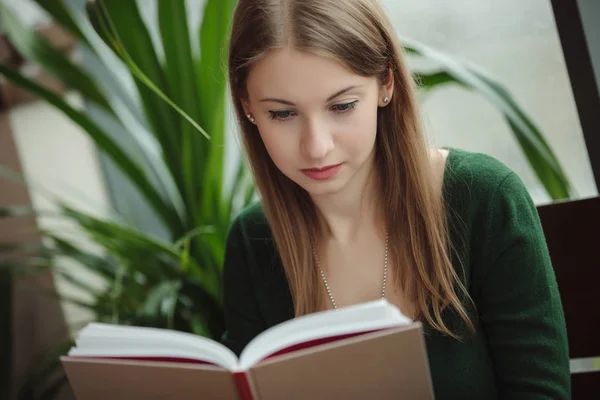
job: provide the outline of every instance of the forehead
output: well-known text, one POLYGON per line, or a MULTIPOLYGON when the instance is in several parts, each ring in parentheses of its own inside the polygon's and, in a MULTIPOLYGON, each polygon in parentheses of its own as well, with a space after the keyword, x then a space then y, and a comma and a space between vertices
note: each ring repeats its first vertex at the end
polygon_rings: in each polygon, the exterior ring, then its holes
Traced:
POLYGON ((291 48, 285 48, 270 51, 252 67, 249 73, 247 82, 248 92, 251 101, 269 97, 277 97, 298 103, 316 101, 323 101, 336 92, 350 86, 367 86, 371 84, 375 85, 377 79, 368 77, 363 77, 353 72, 339 61, 332 58, 301 51, 291 48))

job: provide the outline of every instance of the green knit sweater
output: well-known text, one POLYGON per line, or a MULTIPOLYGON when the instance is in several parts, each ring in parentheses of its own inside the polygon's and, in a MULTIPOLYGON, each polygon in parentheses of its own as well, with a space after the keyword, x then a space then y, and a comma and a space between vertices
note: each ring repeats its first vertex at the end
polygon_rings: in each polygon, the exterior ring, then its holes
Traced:
MULTIPOLYGON (((444 179, 444 196, 447 206, 452 241, 455 248, 453 256, 455 267, 475 304, 476 311, 467 305, 476 328, 476 334, 458 341, 431 329, 425 324, 427 350, 436 399, 570 399, 569 358, 565 323, 557 285, 536 208, 521 180, 505 166, 489 156, 451 149, 446 164, 444 179)), ((223 342, 238 354, 251 339, 267 328, 292 318, 294 314, 290 292, 270 230, 260 205, 254 205, 245 210, 235 221, 229 233, 224 266, 224 295, 227 332, 223 342)), ((455 314, 447 313, 444 317, 449 325, 460 332, 464 332, 464 325, 455 314)))

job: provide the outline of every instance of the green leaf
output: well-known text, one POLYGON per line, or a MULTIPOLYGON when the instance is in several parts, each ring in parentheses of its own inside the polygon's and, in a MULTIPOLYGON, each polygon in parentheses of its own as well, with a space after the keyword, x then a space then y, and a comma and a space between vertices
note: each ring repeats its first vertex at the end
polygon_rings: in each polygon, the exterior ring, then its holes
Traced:
POLYGON ((177 248, 182 247, 185 243, 185 242, 190 240, 199 235, 205 234, 208 233, 214 233, 215 231, 214 227, 212 226, 200 226, 187 233, 182 237, 175 241, 174 246, 177 248))
MULTIPOLYGON (((228 210, 230 222, 234 218, 248 205, 249 205, 255 195, 256 191, 252 177, 248 168, 241 158, 238 162, 238 166, 236 175, 232 185, 229 201, 228 210)), ((229 228, 229 224, 227 224, 227 228, 229 228)))
POLYGON ((551 198, 557 200, 569 198, 571 190, 571 185, 558 160, 540 131, 531 118, 516 102, 504 87, 481 71, 417 42, 407 38, 401 38, 407 52, 421 56, 436 61, 443 70, 436 73, 437 81, 430 81, 431 87, 452 82, 459 84, 483 96, 503 114, 535 173, 551 198))
POLYGON ((205 337, 210 337, 211 335, 206 326, 205 322, 201 317, 197 316, 191 319, 190 324, 191 322, 192 332, 195 334, 205 337))
POLYGON ((200 51, 200 62, 198 66, 198 77, 202 115, 201 122, 210 133, 211 137, 209 152, 203 152, 204 156, 200 171, 204 172, 201 191, 203 209, 202 214, 202 220, 206 223, 214 223, 218 220, 223 220, 226 204, 220 201, 223 190, 222 182, 224 177, 224 145, 225 137, 224 132, 225 110, 224 105, 226 85, 226 72, 225 74, 227 40, 231 19, 236 2, 232 0, 207 0, 199 33, 200 51))
MULTIPOLYGON (((195 305, 194 310, 202 309, 201 317, 208 331, 215 338, 220 338, 225 329, 224 317, 222 310, 222 298, 215 299, 209 296, 198 281, 188 280, 182 282, 182 286, 180 290, 180 298, 182 302, 189 302, 195 305)), ((189 319, 196 316, 187 314, 189 319)))
POLYGON ((175 257, 179 256, 178 251, 172 247, 171 243, 162 242, 132 228, 122 224, 117 223, 116 221, 104 220, 83 212, 78 211, 63 204, 60 206, 63 213, 78 222, 80 226, 84 228, 91 234, 100 234, 108 237, 112 237, 117 240, 126 240, 129 245, 136 244, 145 248, 167 253, 175 257))
POLYGON ((86 282, 81 279, 65 269, 64 267, 54 267, 53 272, 67 282, 84 291, 88 294, 93 296, 97 296, 99 292, 97 288, 86 282))
MULTIPOLYGON (((198 122, 200 117, 199 113, 200 105, 198 85, 196 80, 194 59, 192 55, 191 44, 184 0, 158 0, 158 14, 160 31, 165 55, 165 68, 172 99, 187 114, 194 120, 198 122)), ((205 149, 210 144, 207 140, 199 135, 193 126, 184 122, 181 126, 181 150, 180 163, 188 208, 193 209, 199 204, 196 195, 196 188, 201 180, 199 174, 203 166, 199 161, 204 159, 205 149)), ((201 223, 197 218, 193 225, 185 227, 189 229, 201 223)), ((195 213, 191 214, 192 219, 198 217, 195 213)))
POLYGON ((0 2, 0 10, 4 27, 12 42, 21 53, 28 59, 39 64, 48 72, 68 87, 77 90, 85 97, 95 102, 110 111, 110 106, 104 96, 93 81, 78 67, 71 62, 66 57, 38 35, 23 26, 9 8, 5 6, 0 2))
POLYGON ((38 292, 43 295, 45 295, 49 298, 57 300, 95 313, 103 313, 101 305, 86 301, 82 299, 75 297, 57 293, 55 291, 42 288, 38 288, 38 292))
POLYGON ((84 251, 76 245, 68 241, 50 233, 46 234, 46 236, 52 239, 55 248, 53 249, 54 254, 68 257, 83 265, 90 271, 108 280, 112 279, 116 274, 116 270, 115 265, 106 258, 84 251))
POLYGON ((446 71, 437 71, 432 73, 414 73, 413 75, 419 87, 426 90, 431 89, 439 85, 443 85, 449 83, 457 83, 455 78, 450 74, 446 71))
POLYGON ((181 281, 166 281, 158 284, 151 290, 139 311, 140 315, 164 318, 167 328, 172 329, 174 324, 173 320, 179 292, 181 288, 181 281))
MULTIPOLYGON (((204 10, 202 23, 199 32, 200 52, 200 62, 198 65, 198 74, 200 85, 202 102, 203 106, 202 110, 207 112, 212 109, 217 100, 221 101, 217 95, 225 91, 226 77, 225 68, 227 61, 226 57, 227 53, 227 39, 232 15, 236 2, 235 0, 207 0, 204 10)), ((204 116, 208 118, 209 114, 204 116)))
POLYGON ((181 230, 177 214, 173 208, 168 206, 151 184, 143 171, 118 145, 84 114, 74 109, 61 98, 47 89, 24 77, 19 73, 0 64, 0 73, 15 84, 26 89, 49 102, 61 111, 74 122, 84 129, 90 137, 118 166, 147 199, 154 209, 162 218, 166 225, 177 231, 181 230))
POLYGON ((177 183, 181 187, 181 175, 178 168, 179 151, 181 146, 178 133, 181 125, 173 110, 147 86, 149 82, 167 97, 171 96, 166 83, 166 78, 157 56, 147 28, 141 16, 136 1, 108 0, 97 0, 87 5, 88 15, 96 30, 107 42, 115 54, 121 57, 129 67, 134 77, 138 78, 132 67, 132 63, 149 80, 145 83, 136 78, 135 83, 144 107, 146 116, 156 137, 161 144, 167 164, 177 183))
MULTIPOLYGON (((186 276, 196 279, 201 282, 208 295, 217 299, 220 295, 219 279, 212 272, 199 267, 194 260, 190 258, 190 268, 189 273, 184 275, 180 268, 179 262, 181 258, 180 251, 171 244, 157 240, 126 226, 122 226, 110 221, 105 221, 77 211, 68 207, 62 206, 63 213, 75 219, 97 241, 115 253, 115 252, 139 249, 151 256, 157 258, 162 256, 160 265, 166 268, 162 270, 165 277, 175 277, 182 278, 186 276)), ((149 271, 150 265, 134 265, 137 270, 148 273, 156 274, 156 272, 149 271)))

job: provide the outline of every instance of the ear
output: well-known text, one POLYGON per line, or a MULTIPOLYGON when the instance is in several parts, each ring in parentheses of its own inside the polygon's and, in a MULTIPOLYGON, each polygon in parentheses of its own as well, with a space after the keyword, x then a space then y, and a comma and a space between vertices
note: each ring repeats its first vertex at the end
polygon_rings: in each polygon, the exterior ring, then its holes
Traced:
POLYGON ((241 103, 245 114, 247 115, 252 112, 251 111, 250 105, 248 100, 243 98, 242 100, 241 98, 241 103))
POLYGON ((378 106, 382 107, 388 106, 392 100, 393 95, 394 91, 394 76, 393 71, 390 64, 390 68, 388 70, 387 80, 380 85, 378 106), (387 101, 384 100, 387 98, 387 101))
POLYGON ((247 99, 241 99, 241 101, 245 116, 246 116, 251 123, 255 123, 255 120, 253 115, 251 109, 249 102, 247 99))

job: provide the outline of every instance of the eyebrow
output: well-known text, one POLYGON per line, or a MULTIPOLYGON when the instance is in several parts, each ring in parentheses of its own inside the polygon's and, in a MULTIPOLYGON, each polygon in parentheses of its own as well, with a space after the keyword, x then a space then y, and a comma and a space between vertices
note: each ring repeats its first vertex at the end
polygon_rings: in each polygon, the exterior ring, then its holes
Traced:
MULTIPOLYGON (((275 102, 287 105, 294 106, 296 105, 294 103, 284 99, 274 98, 265 98, 260 100, 260 102, 275 102)), ((350 86, 335 93, 329 97, 326 101, 328 102, 345 93, 349 91, 357 88, 359 86, 350 86)))

